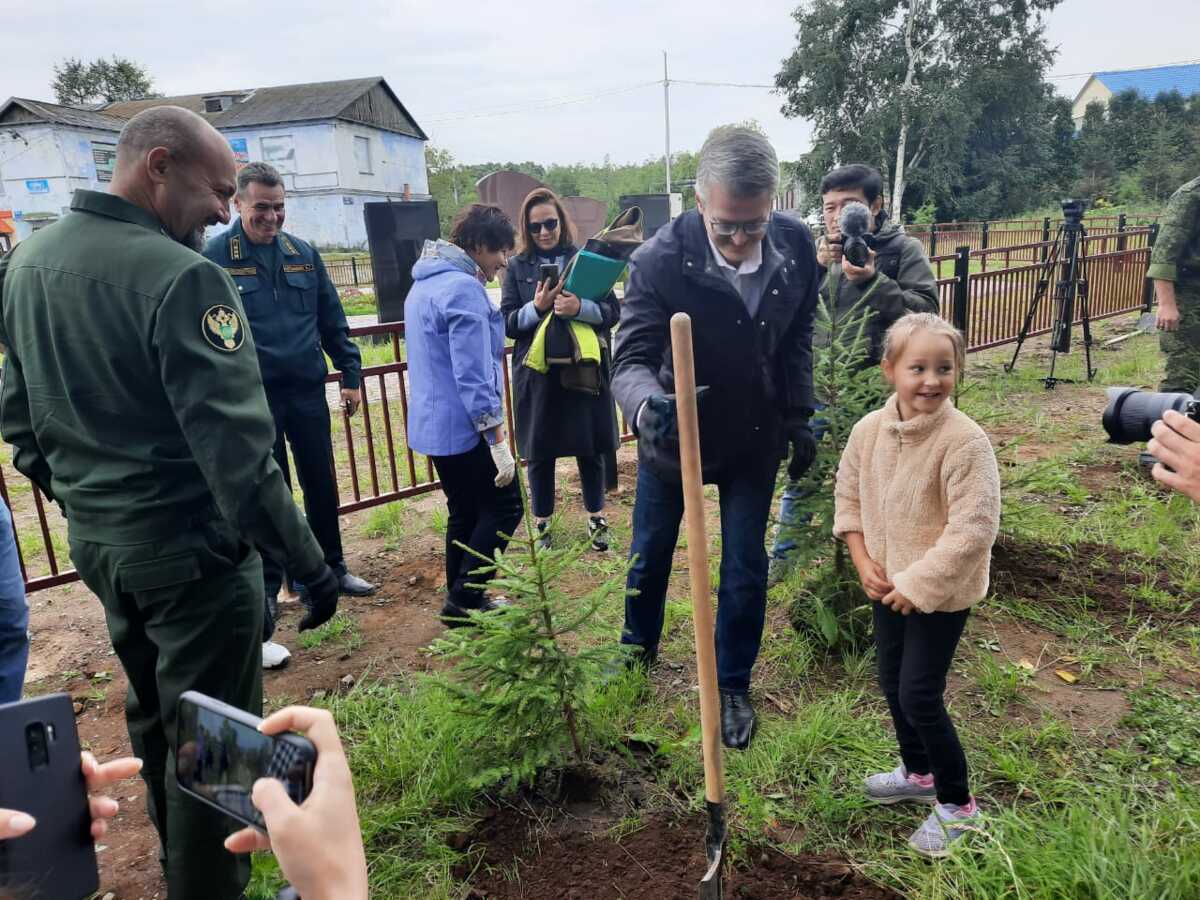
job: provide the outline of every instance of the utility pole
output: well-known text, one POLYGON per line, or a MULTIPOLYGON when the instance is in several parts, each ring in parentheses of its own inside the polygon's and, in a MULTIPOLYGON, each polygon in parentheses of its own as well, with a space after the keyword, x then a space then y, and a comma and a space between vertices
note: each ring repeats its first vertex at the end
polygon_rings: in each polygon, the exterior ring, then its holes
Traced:
POLYGON ((664 90, 665 145, 666 194, 670 194, 672 185, 671 172, 670 127, 669 79, 667 64, 667 53, 663 50, 664 76, 663 82, 664 90))

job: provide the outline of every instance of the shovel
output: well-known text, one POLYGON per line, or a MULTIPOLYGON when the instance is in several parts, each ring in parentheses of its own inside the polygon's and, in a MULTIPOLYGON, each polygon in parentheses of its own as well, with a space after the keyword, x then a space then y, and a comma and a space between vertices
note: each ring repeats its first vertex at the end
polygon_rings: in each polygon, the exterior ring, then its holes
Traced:
POLYGON ((699 900, 722 900, 726 828, 724 802, 724 779, 714 641, 714 630, 702 482, 691 324, 688 314, 675 313, 670 322, 688 555, 699 687, 706 804, 708 821, 705 844, 708 867, 699 885, 699 900))

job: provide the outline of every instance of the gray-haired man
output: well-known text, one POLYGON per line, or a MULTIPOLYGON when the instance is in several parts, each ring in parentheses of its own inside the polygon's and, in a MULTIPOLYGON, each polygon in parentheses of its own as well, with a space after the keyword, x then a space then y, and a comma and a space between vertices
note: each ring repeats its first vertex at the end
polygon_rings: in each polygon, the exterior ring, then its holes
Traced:
POLYGON ((697 383, 706 386, 698 409, 704 480, 719 486, 722 545, 716 636, 723 738, 727 747, 746 748, 756 721, 748 697, 751 671, 760 645, 765 613, 767 561, 764 539, 777 471, 790 445, 797 472, 811 464, 816 447, 808 422, 813 406, 811 345, 818 273, 811 234, 801 222, 771 211, 778 182, 778 159, 766 138, 752 129, 730 127, 713 131, 701 150, 697 173, 697 208, 674 220, 634 255, 616 343, 613 388, 618 401, 639 437, 639 464, 625 623, 621 641, 638 647, 644 663, 653 663, 661 634, 666 590, 683 510, 669 328, 670 316, 681 311, 691 315, 697 383))

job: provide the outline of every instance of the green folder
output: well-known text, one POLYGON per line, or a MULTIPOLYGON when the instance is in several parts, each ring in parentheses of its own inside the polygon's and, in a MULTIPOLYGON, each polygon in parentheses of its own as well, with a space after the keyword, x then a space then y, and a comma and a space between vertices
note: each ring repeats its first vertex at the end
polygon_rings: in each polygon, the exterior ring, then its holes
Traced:
POLYGON ((609 293, 626 268, 626 261, 612 259, 582 249, 572 260, 566 277, 565 290, 582 299, 598 300, 609 293))

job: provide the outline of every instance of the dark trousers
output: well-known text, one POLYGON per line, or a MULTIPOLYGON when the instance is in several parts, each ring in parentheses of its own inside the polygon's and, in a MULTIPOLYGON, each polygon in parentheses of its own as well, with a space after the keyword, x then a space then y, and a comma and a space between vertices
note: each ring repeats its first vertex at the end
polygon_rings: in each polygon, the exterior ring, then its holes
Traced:
MULTIPOLYGON (((751 671, 759 650, 765 618, 767 563, 764 541, 778 464, 777 459, 751 460, 716 482, 719 492, 722 549, 715 637, 719 688, 724 691, 743 693, 749 689, 751 671)), ((630 555, 633 560, 627 579, 627 594, 622 642, 656 651, 663 625, 666 593, 684 507, 681 485, 661 479, 643 463, 638 470, 630 555)))
POLYGON ((0 704, 21 700, 29 650, 28 629, 28 608, 12 522, 7 506, 0 500, 0 704))
POLYGON ((264 608, 261 557, 222 520, 217 519, 146 543, 117 546, 70 540, 70 556, 86 586, 102 601, 112 642, 130 683, 125 712, 133 750, 142 760, 149 815, 159 834, 170 900, 240 897, 250 877, 249 857, 232 855, 222 847, 224 839, 239 826, 234 820, 179 791, 175 776, 178 699, 183 692, 194 689, 258 716, 262 711, 261 633, 264 608))
POLYGON ((504 487, 496 487, 494 481, 497 471, 486 442, 482 437, 473 449, 461 454, 431 457, 447 500, 448 516, 446 535, 446 581, 449 600, 464 609, 479 608, 483 601, 483 590, 468 584, 483 584, 491 578, 491 574, 470 574, 487 563, 474 553, 491 560, 497 550, 503 550, 509 541, 500 534, 511 535, 522 517, 523 510, 518 483, 515 479, 504 487), (458 543, 465 545, 476 553, 465 551, 458 543))
POLYGON ((876 649, 880 684, 890 709, 899 744, 902 761, 909 773, 933 775, 939 803, 967 804, 970 798, 966 757, 944 702, 946 677, 970 611, 899 614, 875 601, 873 605, 876 649))
MULTIPOLYGON (((543 459, 528 462, 528 476, 530 499, 533 515, 540 519, 548 518, 553 514, 555 506, 555 459, 543 459)), ((597 515, 603 511, 606 473, 604 455, 576 457, 585 508, 589 513, 597 515)))
MULTIPOLYGON (((324 553, 325 561, 339 577, 346 572, 338 519, 338 504, 334 473, 330 410, 326 400, 325 385, 288 389, 272 387, 267 390, 267 400, 275 423, 276 439, 273 454, 287 482, 291 484, 290 470, 285 444, 290 445, 302 491, 307 522, 324 553)), ((263 554, 263 577, 266 596, 274 598, 282 585, 284 574, 283 562, 270 559, 263 554)), ((292 572, 291 577, 297 578, 310 574, 292 572)))

